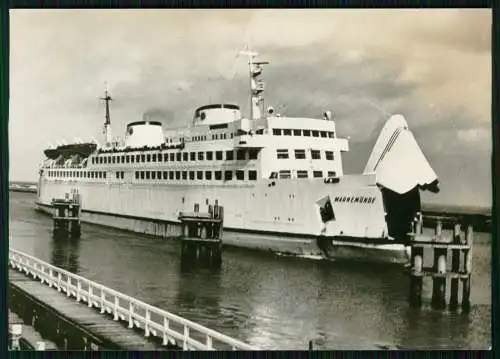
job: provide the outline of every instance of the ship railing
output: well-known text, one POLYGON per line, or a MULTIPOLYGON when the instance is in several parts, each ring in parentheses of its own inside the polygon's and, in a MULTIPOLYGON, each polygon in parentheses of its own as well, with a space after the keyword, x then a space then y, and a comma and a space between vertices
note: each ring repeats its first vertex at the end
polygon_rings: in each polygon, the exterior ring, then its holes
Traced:
POLYGON ((173 343, 187 350, 258 350, 258 348, 245 343, 164 310, 155 307, 127 295, 45 262, 37 258, 13 249, 9 247, 9 262, 11 267, 25 273, 47 285, 54 288, 79 302, 83 302, 92 307, 100 309, 100 313, 112 315, 113 319, 128 322, 128 327, 143 329, 145 337, 153 336, 162 338, 164 346, 173 343))

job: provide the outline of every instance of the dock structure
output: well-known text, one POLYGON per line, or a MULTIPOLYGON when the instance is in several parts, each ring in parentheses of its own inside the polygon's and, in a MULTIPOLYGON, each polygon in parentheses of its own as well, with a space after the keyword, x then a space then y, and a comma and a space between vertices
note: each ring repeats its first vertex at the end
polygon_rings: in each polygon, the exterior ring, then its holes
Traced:
POLYGON ((442 224, 441 220, 436 220, 434 236, 423 235, 423 219, 421 214, 413 226, 413 230, 410 234, 411 239, 410 300, 411 307, 420 307, 422 302, 423 277, 430 277, 432 281, 432 291, 431 308, 445 310, 447 306, 446 293, 448 279, 450 284, 449 311, 458 311, 459 303, 459 293, 460 283, 462 288, 461 303, 462 313, 470 312, 470 285, 472 269, 472 258, 473 228, 471 224, 464 225, 454 222, 452 235, 447 237, 442 232, 442 224), (433 267, 424 267, 425 260, 424 255, 432 251, 433 255, 433 267), (451 251, 451 267, 447 261, 451 251))
POLYGON ((56 343, 58 348, 64 350, 104 350, 108 349, 143 350, 254 350, 258 349, 248 344, 178 316, 165 310, 154 307, 139 300, 57 267, 14 249, 9 249, 9 287, 9 308, 43 335, 56 343))
POLYGON ((221 254, 222 244, 224 208, 216 203, 214 206, 208 204, 207 212, 200 212, 199 204, 194 204, 194 208, 193 212, 180 212, 179 217, 182 227, 182 260, 199 261, 220 267, 222 260, 221 254))
POLYGON ((81 211, 80 200, 78 193, 72 193, 72 198, 67 193, 64 199, 52 199, 51 204, 54 208, 53 221, 53 232, 54 236, 61 236, 80 237, 81 233, 81 228, 80 215, 81 211))

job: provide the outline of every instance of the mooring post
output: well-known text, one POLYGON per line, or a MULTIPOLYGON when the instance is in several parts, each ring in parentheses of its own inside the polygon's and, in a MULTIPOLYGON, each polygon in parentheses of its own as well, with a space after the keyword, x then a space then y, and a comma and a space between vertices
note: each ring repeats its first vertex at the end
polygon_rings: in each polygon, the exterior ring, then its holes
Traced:
MULTIPOLYGON (((458 306, 459 281, 458 277, 456 278, 452 277, 451 280, 450 296, 449 309, 453 311, 457 310, 458 306)), ((453 274, 459 275, 460 264, 461 250, 459 249, 452 249, 452 261, 451 270, 453 274)), ((461 228, 459 223, 455 223, 453 231, 453 244, 461 244, 461 228)))
POLYGON ((410 285, 410 295, 409 293, 410 306, 416 308, 420 307, 422 304, 423 270, 423 247, 416 247, 415 245, 417 241, 417 235, 420 234, 420 229, 421 218, 418 216, 412 224, 412 230, 410 244, 411 252, 410 285))
POLYGON ((470 285, 472 270, 472 255, 473 233, 473 229, 472 225, 468 225, 465 239, 467 244, 468 248, 464 250, 464 271, 466 276, 463 280, 462 308, 462 311, 466 313, 470 311, 470 285))
MULTIPOLYGON (((434 248, 433 288, 431 306, 436 309, 444 309, 446 306, 446 275, 447 263, 446 265, 447 249, 445 248, 434 248)), ((442 224, 439 219, 436 225, 435 235, 433 241, 437 244, 442 244, 442 224)))

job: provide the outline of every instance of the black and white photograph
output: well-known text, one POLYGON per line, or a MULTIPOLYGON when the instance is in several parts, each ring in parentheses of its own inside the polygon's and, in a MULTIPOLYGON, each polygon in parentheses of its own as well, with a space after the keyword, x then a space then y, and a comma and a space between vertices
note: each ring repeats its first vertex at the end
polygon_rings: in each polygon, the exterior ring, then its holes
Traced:
POLYGON ((105 351, 109 350, 252 351, 281 350, 324 351, 347 350, 487 350, 492 348, 492 9, 449 9, 10 9, 9 117, 8 284, 9 350, 105 351))

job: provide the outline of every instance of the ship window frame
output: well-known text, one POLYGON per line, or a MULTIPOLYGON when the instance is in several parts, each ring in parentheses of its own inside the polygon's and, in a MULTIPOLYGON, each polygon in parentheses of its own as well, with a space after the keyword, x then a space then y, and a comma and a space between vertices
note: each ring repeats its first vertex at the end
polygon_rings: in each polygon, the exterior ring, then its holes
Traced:
POLYGON ((257 160, 258 158, 259 151, 255 149, 250 149, 248 152, 249 156, 249 160, 257 160))
POLYGON ((151 178, 151 174, 149 170, 147 171, 145 171, 146 180, 150 180, 151 178))
POLYGON ((302 132, 302 135, 305 137, 311 137, 311 130, 304 129, 302 132))
POLYGON ((138 180, 139 178, 139 171, 135 171, 135 179, 138 180))
POLYGON ((187 180, 187 171, 185 170, 183 171, 181 171, 181 176, 182 180, 187 180))
POLYGON ((175 171, 175 179, 177 180, 181 180, 181 171, 175 171))
POLYGON ((193 170, 189 171, 189 180, 195 180, 195 171, 191 171, 193 170))
POLYGON ((199 180, 203 180, 203 171, 197 171, 196 174, 196 179, 199 180))
POLYGON ((204 159, 204 151, 199 151, 197 155, 198 161, 203 161, 204 159))
POLYGON ((321 152, 322 151, 318 150, 311 149, 311 159, 314 160, 321 160, 321 152))
POLYGON ((323 138, 327 138, 327 131, 320 131, 320 137, 323 138))
POLYGON ((125 157, 126 163, 130 163, 130 155, 126 155, 126 159, 125 157))
POLYGON ((313 170, 313 178, 323 178, 323 171, 321 170, 313 170))
POLYGON ((302 130, 300 129, 293 129, 293 136, 301 136, 302 134, 302 130))
POLYGON ((325 159, 331 161, 335 160, 334 159, 334 151, 325 151, 325 159))
POLYGON ((299 179, 309 178, 309 172, 306 170, 297 170, 296 173, 296 177, 299 179))
POLYGON ((152 154, 148 153, 146 155, 146 162, 150 163, 151 161, 151 155, 152 154))
POLYGON ((232 181, 233 177, 233 171, 231 170, 225 170, 224 173, 224 181, 232 181))
POLYGON ((282 135, 282 131, 281 129, 273 128, 272 131, 272 135, 275 136, 280 136, 282 135))
POLYGON ((264 129, 258 129, 255 131, 256 135, 263 135, 264 133, 264 129))
POLYGON ((141 162, 144 163, 145 163, 146 158, 145 154, 141 154, 141 162))
POLYGON ((112 163, 115 164, 116 164, 116 156, 112 156, 112 163))
POLYGON ((246 160, 246 151, 241 149, 236 151, 236 160, 246 160))
POLYGON ((157 156, 157 161, 159 162, 163 162, 163 155, 162 153, 158 153, 157 156))
POLYGON ((206 160, 208 161, 212 161, 213 159, 213 151, 206 151, 206 160))
POLYGON ((311 131, 312 137, 318 138, 319 136, 319 130, 313 130, 311 131))
POLYGON ((304 149, 294 149, 294 153, 295 159, 306 159, 306 150, 304 149))
POLYGON ((121 179, 124 179, 124 173, 126 172, 122 171, 121 172, 121 179))
POLYGON ((168 153, 163 153, 163 162, 168 162, 169 158, 168 153))
POLYGON ((177 152, 175 158, 176 156, 175 160, 178 162, 180 162, 182 159, 182 154, 181 152, 177 152))
POLYGON ((120 155, 116 156, 116 161, 119 165, 120 161, 120 156, 118 156, 120 155))
POLYGON ((335 136, 334 132, 332 131, 328 131, 328 138, 334 138, 335 136))
POLYGON ((196 161, 196 152, 190 152, 190 161, 196 161))
POLYGON ((189 160, 189 156, 188 152, 183 152, 182 155, 182 161, 184 162, 188 162, 189 160))
POLYGON ((289 159, 289 153, 288 149, 277 149, 276 151, 277 159, 289 159))
POLYGON ((208 180, 212 180, 212 171, 205 171, 205 179, 208 180))
POLYGON ((140 162, 141 157, 140 154, 137 154, 135 155, 136 163, 140 163, 141 161, 140 162))
POLYGON ((233 161, 235 156, 234 155, 234 151, 232 150, 227 150, 225 151, 226 153, 226 160, 229 161, 233 161))
POLYGON ((145 171, 140 171, 140 179, 143 180, 145 179, 145 171))
POLYGON ((245 179, 245 171, 243 170, 236 170, 235 172, 235 176, 236 180, 240 180, 244 181, 245 179))
POLYGON ((119 179, 120 178, 120 174, 119 171, 116 171, 116 179, 119 179))
POLYGON ((283 129, 283 135, 286 136, 292 136, 292 129, 283 129))
POLYGON ((248 179, 253 181, 257 180, 257 171, 255 170, 249 170, 248 173, 248 179))
POLYGON ((130 158, 130 163, 135 163, 135 155, 131 155, 130 158))
POLYGON ((175 153, 170 153, 169 160, 171 162, 175 162, 176 160, 176 158, 175 153))
POLYGON ((222 180, 222 171, 218 170, 220 171, 214 171, 214 179, 218 181, 221 180, 222 180))
POLYGON ((327 171, 327 177, 336 177, 336 171, 327 171))
POLYGON ((161 171, 163 172, 163 176, 162 178, 163 180, 167 180, 168 178, 168 171, 161 171))
POLYGON ((168 176, 169 180, 174 180, 175 178, 175 171, 172 170, 167 172, 169 173, 168 176))
POLYGON ((151 178, 152 180, 156 180, 156 171, 151 171, 151 178))
POLYGON ((123 155, 121 155, 121 163, 125 163, 125 162, 124 159, 125 161, 125 156, 123 155))
POLYGON ((157 173, 157 179, 160 180, 162 179, 162 171, 158 170, 156 171, 157 173))
POLYGON ((157 162, 157 155, 158 154, 154 153, 152 155, 152 162, 157 162))
POLYGON ((291 179, 291 175, 292 176, 291 170, 280 170, 278 174, 278 178, 281 179, 291 179))
POLYGON ((216 161, 222 161, 223 159, 223 151, 215 151, 215 157, 216 161))

